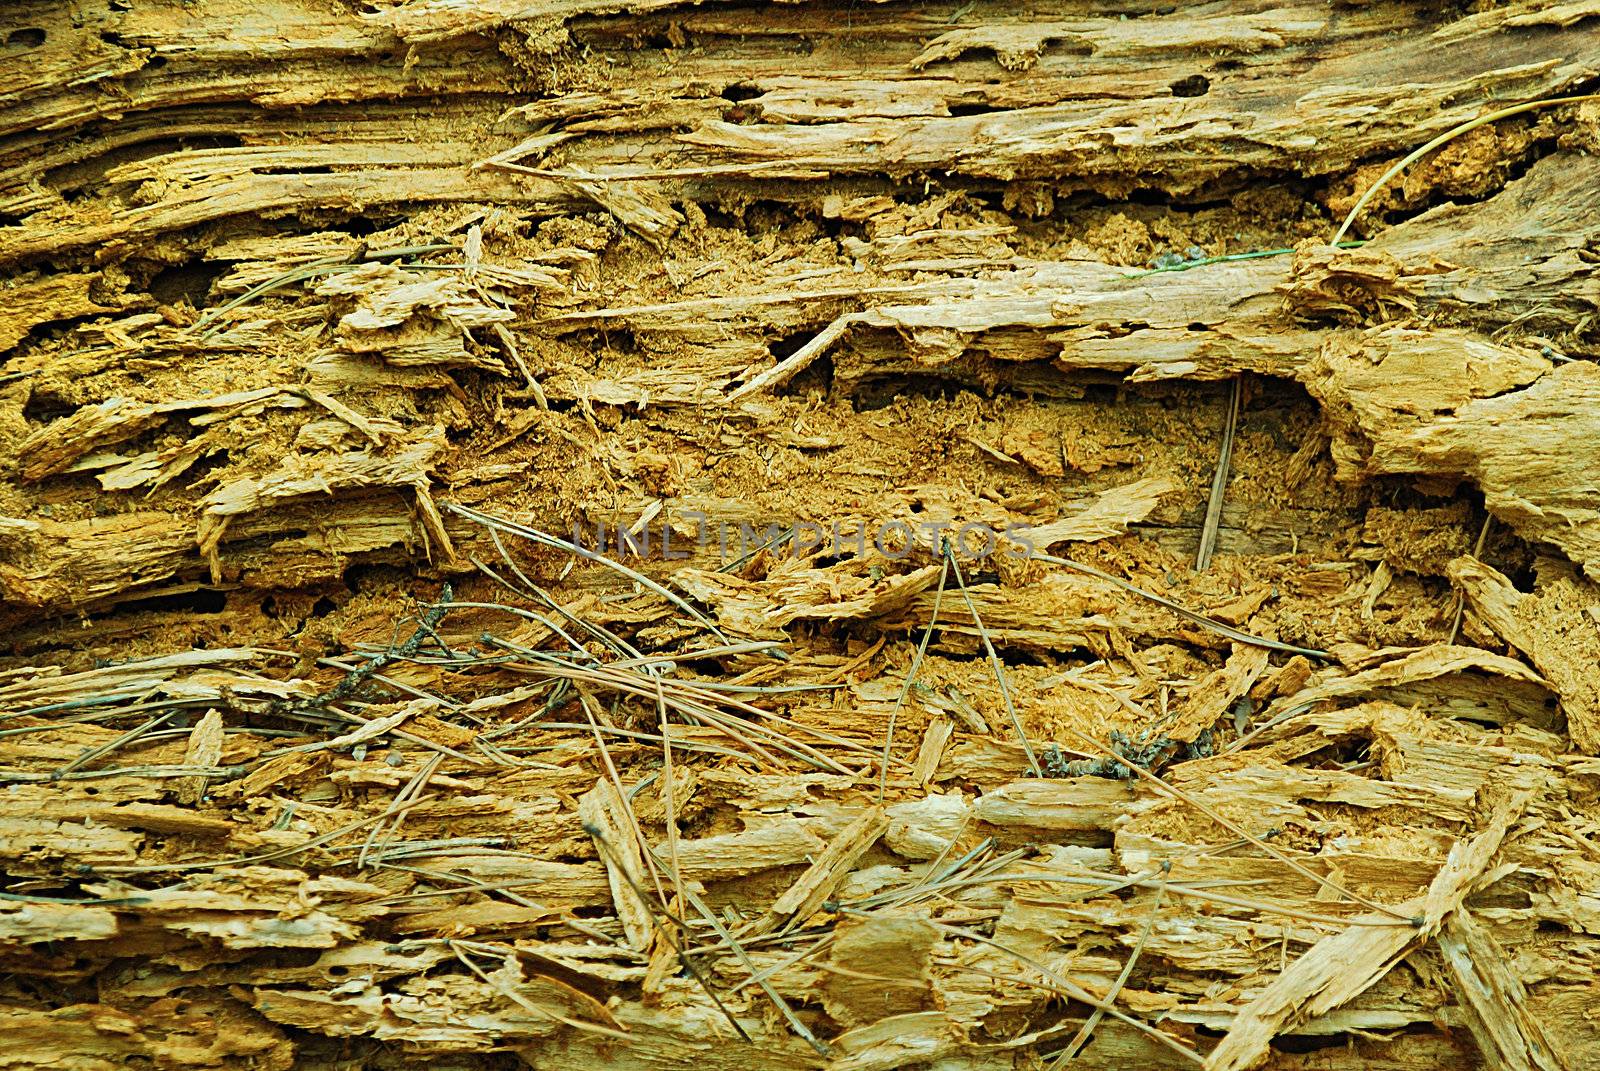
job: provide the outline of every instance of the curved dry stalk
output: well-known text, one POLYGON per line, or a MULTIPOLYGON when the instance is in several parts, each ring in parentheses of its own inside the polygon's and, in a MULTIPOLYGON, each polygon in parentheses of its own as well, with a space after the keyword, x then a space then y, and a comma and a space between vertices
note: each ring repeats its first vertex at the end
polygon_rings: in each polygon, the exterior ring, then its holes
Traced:
POLYGON ((1333 236, 1332 244, 1339 244, 1359 213, 1375 195, 1406 167, 1457 137, 1492 122, 1548 107, 1600 99, 1600 94, 1586 94, 1569 97, 1543 99, 1498 110, 1457 125, 1408 154, 1390 168, 1357 200, 1333 236))
POLYGON ((367 261, 420 255, 451 250, 459 251, 460 247, 452 244, 435 243, 368 252, 356 258, 342 257, 325 258, 298 266, 252 287, 239 296, 220 306, 207 310, 198 317, 193 327, 198 329, 261 296, 277 289, 314 276, 367 261))
POLYGON ((1219 450, 1218 461, 1214 474, 1195 562, 1195 570, 1202 573, 1209 567, 1218 540, 1223 506, 1230 473, 1233 450, 1240 410, 1242 393, 1242 375, 1234 375, 1232 382, 1219 450))
POLYGON ((513 573, 527 588, 527 592, 520 593, 526 597, 530 595, 540 601, 575 625, 583 629, 625 657, 643 657, 639 651, 614 633, 600 625, 577 617, 556 601, 545 589, 528 577, 511 557, 506 549, 498 531, 491 527, 486 529, 502 559, 513 573))
POLYGON ((574 638, 548 617, 535 611, 523 608, 507 606, 503 604, 474 601, 452 601, 444 605, 449 609, 488 609, 499 610, 538 624, 563 640, 571 647, 575 656, 591 660, 595 657, 574 638))
MULTIPOLYGON (((1452 647, 1456 644, 1463 621, 1467 601, 1465 591, 1458 587, 1455 592, 1455 604, 1452 625, 1447 641, 1452 647)), ((1481 561, 1483 556, 1483 550, 1492 525, 1493 514, 1486 512, 1485 516, 1472 552, 1472 557, 1481 561)))
POLYGON ((626 1041, 632 1040, 632 1035, 626 1031, 595 1023, 568 1017, 537 1005, 486 973, 466 955, 467 943, 450 939, 447 944, 458 960, 483 982, 526 1011, 584 1032, 596 1033, 626 1041))
POLYGON ((686 600, 656 581, 598 552, 531 527, 451 502, 445 502, 442 506, 452 512, 486 527, 496 528, 551 548, 564 551, 605 566, 668 600, 671 604, 683 611, 724 643, 732 642, 713 621, 686 600))

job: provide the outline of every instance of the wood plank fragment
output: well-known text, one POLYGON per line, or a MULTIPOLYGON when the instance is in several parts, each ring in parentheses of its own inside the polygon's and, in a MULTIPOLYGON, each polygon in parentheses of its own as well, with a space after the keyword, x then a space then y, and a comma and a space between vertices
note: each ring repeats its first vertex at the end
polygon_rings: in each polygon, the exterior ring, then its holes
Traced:
POLYGON ((847 1027, 864 1025, 897 1015, 912 1014, 930 1007, 934 1001, 930 958, 939 940, 939 930, 926 920, 912 916, 892 917, 877 916, 866 919, 853 919, 840 923, 830 956, 832 970, 823 986, 822 1002, 829 1015, 847 1027))
POLYGON ((1508 965, 1508 953, 1464 906, 1451 915, 1438 937, 1439 947, 1466 1009, 1470 1011, 1469 1024, 1487 1065, 1495 1071, 1569 1071, 1573 1066, 1546 1034, 1537 1016, 1528 1009, 1526 989, 1508 965))
MULTIPOLYGON (((744 831, 696 839, 678 839, 677 858, 681 864, 684 874, 702 882, 724 881, 776 867, 803 864, 824 850, 825 842, 800 821, 784 820, 760 825, 744 831)), ((667 866, 671 857, 664 842, 652 848, 659 865, 667 866)))
POLYGON ((649 950, 655 939, 654 914, 649 904, 642 899, 650 881, 642 854, 633 831, 633 825, 623 813, 627 805, 609 780, 601 778, 590 791, 580 797, 578 812, 597 844, 618 918, 622 920, 628 944, 636 950, 649 950))
POLYGON ((0 354, 13 348, 40 325, 91 315, 115 311, 115 307, 96 300, 92 293, 104 280, 99 273, 63 273, 15 283, 0 289, 0 354))
POLYGON ((995 826, 1043 829, 1058 832, 1084 832, 1110 829, 1137 805, 1140 794, 1131 784, 1105 778, 1082 777, 1069 779, 1019 781, 986 793, 974 804, 973 813, 976 819, 995 826))
POLYGON ((888 827, 890 818, 881 804, 869 808, 838 833, 799 878, 772 902, 772 906, 744 931, 751 936, 774 932, 803 922, 819 909, 845 879, 859 858, 872 848, 888 827))
POLYGON ((1508 680, 1542 684, 1543 680, 1518 661, 1476 648, 1436 644, 1385 661, 1355 673, 1329 673, 1275 703, 1273 709, 1290 710, 1336 698, 1370 694, 1381 689, 1432 679, 1471 670, 1486 672, 1508 680))

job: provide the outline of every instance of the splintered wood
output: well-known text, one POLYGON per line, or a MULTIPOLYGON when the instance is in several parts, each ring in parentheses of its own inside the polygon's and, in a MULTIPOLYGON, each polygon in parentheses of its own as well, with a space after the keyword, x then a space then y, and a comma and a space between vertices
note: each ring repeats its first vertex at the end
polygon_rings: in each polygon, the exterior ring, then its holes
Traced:
POLYGON ((20 0, 0 16, 0 433, 11 447, 0 490, 0 1071, 616 1068, 622 1071, 1172 1069, 1577 1071, 1600 1062, 1600 211, 1600 4, 1244 4, 607 0, 20 0), (1545 101, 1462 133, 1373 189, 1406 153, 1481 116, 1545 101), (1329 241, 1370 189, 1348 242, 1329 241))

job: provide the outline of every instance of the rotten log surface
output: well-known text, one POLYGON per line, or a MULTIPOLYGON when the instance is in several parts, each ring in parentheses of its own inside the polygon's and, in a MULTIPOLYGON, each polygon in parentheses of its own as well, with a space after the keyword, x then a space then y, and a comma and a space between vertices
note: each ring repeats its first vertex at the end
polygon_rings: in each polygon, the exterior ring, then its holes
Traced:
POLYGON ((1578 1068, 1600 1063, 1595 980, 1600 522, 1594 358, 1600 355, 1600 101, 1544 109, 1475 130, 1410 168, 1358 220, 1359 249, 1325 244, 1360 192, 1408 149, 1495 108, 1591 91, 1600 72, 1600 7, 1532 0, 1474 11, 1405 2, 1074 5, 473 0, 23 3, 0 14, 0 426, 12 450, 0 480, 0 855, 8 879, 0 905, 0 1068, 426 1067, 1019 1068, 1064 1049, 1107 1001, 1079 1059, 1104 1068, 1578 1068), (931 539, 904 558, 847 552, 800 559, 697 539, 705 517, 725 531, 974 521, 1099 570, 994 557, 951 579, 931 539), (565 535, 574 522, 671 531, 688 561, 638 560, 644 583, 484 526, 473 509, 565 535), (1233 379, 1242 396, 1214 566, 1192 573, 1233 379), (1109 742, 1189 798, 1094 751, 1109 742), (900 698, 923 629, 935 636, 914 686, 900 698), (419 608, 448 579, 457 604, 419 608), (881 802, 876 762, 895 726, 881 802))

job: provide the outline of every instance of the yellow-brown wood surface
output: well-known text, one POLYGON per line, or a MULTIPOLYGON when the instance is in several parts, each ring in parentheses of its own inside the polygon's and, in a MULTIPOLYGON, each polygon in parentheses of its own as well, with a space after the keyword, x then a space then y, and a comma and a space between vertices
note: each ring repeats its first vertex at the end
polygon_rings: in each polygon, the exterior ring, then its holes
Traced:
POLYGON ((0 1069, 828 1069, 1228 1068, 1552 1071, 1600 1064, 1600 189, 1600 6, 1592 2, 1127 2, 522 0, 20 0, 0 12, 0 866, 0 1069), (1466 129, 1377 190, 1341 246, 1329 241, 1358 198, 1411 149, 1505 108, 1563 99, 1466 129), (559 545, 607 531, 606 560, 559 545))

